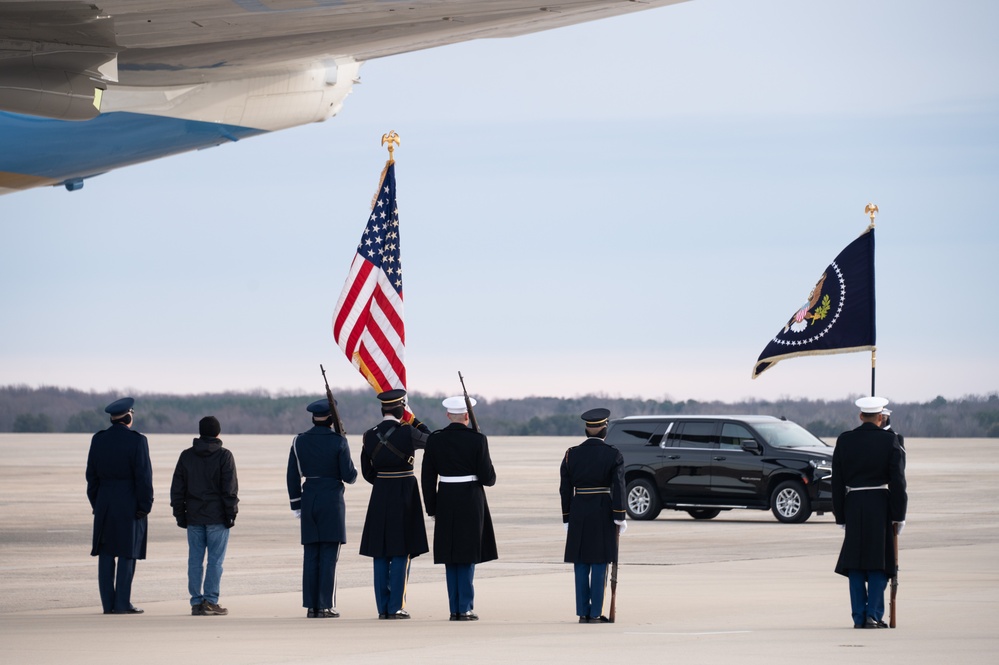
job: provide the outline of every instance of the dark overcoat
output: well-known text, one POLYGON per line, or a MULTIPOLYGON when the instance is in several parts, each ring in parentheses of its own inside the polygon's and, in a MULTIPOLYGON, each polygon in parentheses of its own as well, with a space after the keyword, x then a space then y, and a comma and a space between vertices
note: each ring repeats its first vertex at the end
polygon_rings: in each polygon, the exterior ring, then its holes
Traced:
POLYGON ((447 428, 432 433, 428 439, 423 458, 421 478, 427 514, 434 517, 433 557, 435 563, 452 564, 480 563, 497 559, 498 555, 494 531, 483 487, 495 485, 496 475, 491 460, 486 437, 461 423, 451 423, 447 428), (438 481, 439 476, 452 477, 476 476, 478 480, 456 483, 438 481))
POLYGON ((894 433, 880 429, 874 423, 863 423, 859 428, 840 434, 833 453, 832 479, 833 508, 836 524, 845 524, 845 535, 835 570, 838 574, 847 575, 849 570, 883 570, 889 575, 894 573, 895 561, 892 537, 892 522, 905 520, 907 504, 906 483, 904 473, 904 454, 894 433), (887 489, 864 489, 848 490, 848 488, 875 488, 887 485, 887 489))
POLYGON ((360 457, 362 476, 372 487, 359 549, 361 555, 375 557, 417 556, 429 550, 418 483, 413 471, 415 451, 424 447, 427 433, 391 418, 387 418, 364 434, 360 457), (386 438, 399 454, 380 442, 379 436, 386 438))
POLYGON ((356 480, 357 472, 352 462, 347 439, 327 427, 315 426, 309 430, 296 436, 291 447, 287 470, 287 485, 292 510, 301 509, 301 544, 325 542, 346 543, 344 488, 344 483, 352 483, 356 480))
POLYGON ((152 472, 147 437, 120 423, 116 423, 92 437, 86 471, 87 493, 94 515, 91 556, 102 554, 133 559, 146 558, 147 534, 147 517, 136 518, 137 512, 149 514, 153 501, 152 472))
POLYGON ((626 516, 625 507, 623 457, 617 449, 598 438, 590 437, 578 446, 568 449, 562 460, 560 471, 560 491, 563 522, 568 524, 564 561, 570 563, 611 563, 617 558, 617 527, 614 520, 624 520, 626 516))

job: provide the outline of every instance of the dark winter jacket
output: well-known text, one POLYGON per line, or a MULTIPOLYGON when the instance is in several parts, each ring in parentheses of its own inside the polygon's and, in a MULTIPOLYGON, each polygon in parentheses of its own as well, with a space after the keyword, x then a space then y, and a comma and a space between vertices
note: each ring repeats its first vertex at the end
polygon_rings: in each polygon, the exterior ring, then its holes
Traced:
POLYGON ((231 452, 223 447, 220 438, 195 438, 192 447, 181 452, 173 477, 171 489, 171 506, 179 526, 185 527, 189 524, 223 524, 232 527, 238 510, 238 483, 234 458, 231 452))

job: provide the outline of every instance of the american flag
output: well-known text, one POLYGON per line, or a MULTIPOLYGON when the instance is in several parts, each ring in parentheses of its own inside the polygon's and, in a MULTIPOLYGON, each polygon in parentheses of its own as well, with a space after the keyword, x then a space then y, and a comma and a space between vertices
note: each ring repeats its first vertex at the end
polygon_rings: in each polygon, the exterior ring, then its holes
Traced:
POLYGON ((380 185, 373 202, 370 215, 333 316, 333 335, 343 352, 377 392, 406 387, 406 373, 404 361, 405 339, 399 229, 394 163, 390 160, 382 174, 380 185))

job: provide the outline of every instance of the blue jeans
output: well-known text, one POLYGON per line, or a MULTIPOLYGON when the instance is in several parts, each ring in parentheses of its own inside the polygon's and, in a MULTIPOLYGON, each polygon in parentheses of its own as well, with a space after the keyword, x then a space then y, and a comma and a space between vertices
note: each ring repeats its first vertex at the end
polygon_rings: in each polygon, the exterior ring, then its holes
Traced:
POLYGON ((220 584, 230 531, 222 524, 212 524, 208 525, 188 524, 187 531, 189 548, 188 567, 188 585, 192 607, 206 601, 217 605, 219 598, 220 584), (207 550, 207 569, 203 568, 207 550))

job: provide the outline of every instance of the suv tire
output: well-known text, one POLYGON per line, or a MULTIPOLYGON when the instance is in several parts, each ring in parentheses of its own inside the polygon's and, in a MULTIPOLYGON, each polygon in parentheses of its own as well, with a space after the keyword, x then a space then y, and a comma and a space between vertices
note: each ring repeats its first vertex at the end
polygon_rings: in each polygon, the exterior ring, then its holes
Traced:
POLYGON ((687 509, 686 512, 693 518, 699 520, 707 520, 712 519, 720 514, 721 510, 720 509, 702 508, 697 508, 695 509, 687 509))
POLYGON ((801 483, 794 481, 784 481, 777 485, 771 495, 770 503, 772 512, 778 521, 785 523, 803 523, 810 517, 812 511, 809 499, 801 483))
POLYGON ((626 507, 628 515, 634 520, 653 520, 658 516, 662 508, 656 487, 648 478, 640 477, 627 483, 626 496, 626 507))

